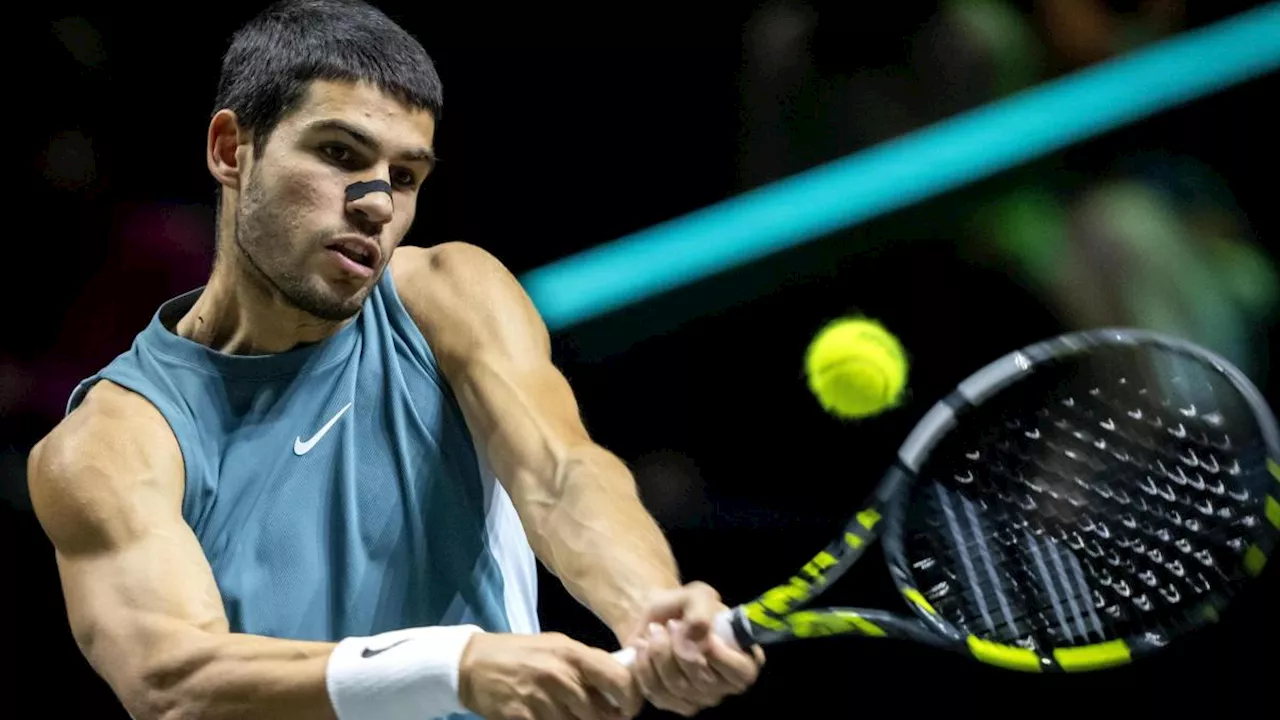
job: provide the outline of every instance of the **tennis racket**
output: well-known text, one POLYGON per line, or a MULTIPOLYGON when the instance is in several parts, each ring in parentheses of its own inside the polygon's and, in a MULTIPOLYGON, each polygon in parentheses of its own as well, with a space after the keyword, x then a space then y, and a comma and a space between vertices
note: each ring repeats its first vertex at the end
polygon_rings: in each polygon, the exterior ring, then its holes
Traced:
MULTIPOLYGON (((719 616, 714 632, 738 648, 841 635, 904 639, 964 654, 980 662, 1021 672, 1088 672, 1132 662, 1217 619, 1222 610, 1259 576, 1280 535, 1280 437, 1274 415, 1255 386, 1229 362, 1189 342, 1144 331, 1110 329, 1068 334, 1014 351, 974 373, 928 411, 911 431, 869 501, 848 522, 840 534, 786 582, 719 616), (907 611, 810 606, 878 540, 907 611)), ((626 647, 613 656, 630 666, 635 652, 626 647)))

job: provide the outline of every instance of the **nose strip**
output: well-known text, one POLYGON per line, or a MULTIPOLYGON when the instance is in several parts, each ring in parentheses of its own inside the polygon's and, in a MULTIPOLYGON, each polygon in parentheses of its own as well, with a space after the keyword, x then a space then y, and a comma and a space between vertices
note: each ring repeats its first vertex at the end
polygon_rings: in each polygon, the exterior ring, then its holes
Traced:
POLYGON ((382 191, 392 195, 393 191, 392 186, 386 181, 379 179, 369 181, 365 181, 353 183, 347 187, 345 192, 346 202, 352 202, 359 199, 372 192, 382 191))

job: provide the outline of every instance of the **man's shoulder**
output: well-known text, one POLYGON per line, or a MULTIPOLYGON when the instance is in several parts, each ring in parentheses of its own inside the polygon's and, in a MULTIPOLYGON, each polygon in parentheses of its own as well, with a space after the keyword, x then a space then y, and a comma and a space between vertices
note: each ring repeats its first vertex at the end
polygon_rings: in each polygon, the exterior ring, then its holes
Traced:
POLYGON ((29 485, 34 501, 41 486, 73 493, 81 483, 89 483, 83 490, 93 493, 110 491, 109 484, 128 483, 143 469, 167 468, 177 474, 181 467, 181 455, 176 439, 162 416, 147 400, 123 387, 102 379, 89 390, 80 406, 66 416, 32 447, 28 460, 29 485))
POLYGON ((99 379, 88 389, 79 405, 50 430, 37 444, 35 449, 57 455, 66 450, 76 453, 85 448, 111 447, 132 439, 143 439, 152 443, 172 434, 165 419, 156 407, 143 396, 107 379, 99 379))
POLYGON ((414 316, 435 319, 456 317, 482 323, 488 314, 529 316, 533 306, 516 277, 493 254, 478 246, 462 242, 450 242, 426 248, 406 247, 398 249, 392 259, 390 269, 399 294, 414 316))
POLYGON ((159 415, 144 399, 109 381, 99 381, 87 394, 84 403, 58 423, 29 453, 27 483, 32 506, 46 532, 62 552, 96 551, 108 546, 111 538, 128 536, 137 529, 139 492, 153 490, 176 507, 181 503, 183 484, 183 461, 176 440, 159 415))
POLYGON ((514 279, 510 272, 500 260, 488 251, 476 245, 464 242, 449 242, 427 247, 406 246, 397 249, 393 255, 389 269, 397 281, 404 279, 409 281, 408 287, 417 287, 426 280, 434 280, 436 284, 457 285, 461 288, 476 288, 478 283, 507 282, 514 279))
POLYGON ((398 293, 407 310, 434 348, 442 354, 469 354, 499 346, 522 347, 531 344, 538 349, 547 344, 546 329, 533 304, 514 275, 492 254, 476 245, 460 242, 450 242, 426 248, 406 247, 397 250, 390 267, 398 293))

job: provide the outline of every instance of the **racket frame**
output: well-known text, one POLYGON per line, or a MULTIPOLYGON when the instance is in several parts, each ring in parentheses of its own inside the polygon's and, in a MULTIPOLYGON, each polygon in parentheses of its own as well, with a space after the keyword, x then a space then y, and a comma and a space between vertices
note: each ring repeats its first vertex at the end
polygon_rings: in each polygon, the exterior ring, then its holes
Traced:
MULTIPOLYGON (((1265 524, 1241 557, 1245 573, 1256 578, 1280 542, 1280 433, 1273 412, 1252 382, 1229 361, 1191 342, 1151 331, 1112 328, 1064 334, 1011 352, 973 373, 925 413, 899 448, 897 459, 886 471, 871 497, 847 522, 841 533, 785 582, 732 609, 729 624, 740 647, 838 635, 905 639, 965 654, 985 664, 1022 672, 1087 672, 1124 665, 1165 647, 1171 638, 1152 632, 1086 645, 1055 648, 1049 653, 987 640, 961 629, 942 616, 916 587, 906 560, 901 538, 908 490, 934 447, 957 425, 959 417, 1047 362, 1076 355, 1095 346, 1148 344, 1185 355, 1216 369, 1235 387, 1252 411, 1266 447, 1266 466, 1274 480, 1262 501, 1265 524), (878 539, 891 576, 911 614, 852 607, 808 608, 816 598, 851 568, 878 539)), ((1211 599, 1194 609, 1212 623, 1225 603, 1211 599)))

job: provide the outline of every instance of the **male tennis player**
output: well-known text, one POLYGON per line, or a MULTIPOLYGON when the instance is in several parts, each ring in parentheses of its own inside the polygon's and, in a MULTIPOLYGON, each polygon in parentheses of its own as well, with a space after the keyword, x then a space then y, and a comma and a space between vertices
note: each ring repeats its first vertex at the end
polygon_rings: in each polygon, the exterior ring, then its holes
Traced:
POLYGON ((131 349, 75 389, 65 418, 30 454, 30 488, 39 519, 56 548, 71 627, 84 654, 134 718, 322 718, 396 720, 472 714, 490 718, 588 719, 635 716, 645 700, 687 716, 745 689, 756 679, 759 658, 730 648, 707 632, 722 602, 705 583, 681 584, 669 546, 639 501, 626 466, 587 437, 568 384, 551 362, 546 330, 516 281, 492 256, 467 244, 396 248, 414 219, 416 194, 433 165, 433 136, 440 109, 440 82, 422 46, 382 14, 356 1, 302 0, 273 6, 240 30, 226 55, 206 148, 208 168, 220 187, 217 258, 208 284, 163 304, 131 349), (640 658, 630 671, 600 650, 538 629, 534 554, 640 658))

